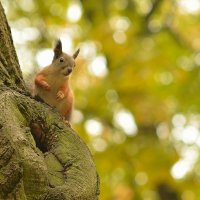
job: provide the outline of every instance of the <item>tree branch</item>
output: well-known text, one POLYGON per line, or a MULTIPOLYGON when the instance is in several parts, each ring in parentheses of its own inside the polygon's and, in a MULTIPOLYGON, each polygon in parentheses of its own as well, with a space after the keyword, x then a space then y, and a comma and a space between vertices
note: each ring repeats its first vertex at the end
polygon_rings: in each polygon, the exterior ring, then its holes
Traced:
POLYGON ((163 0, 154 0, 152 6, 152 7, 149 12, 145 15, 145 22, 149 23, 147 22, 149 21, 151 17, 160 5, 161 4, 163 0))
POLYGON ((2 84, 13 87, 18 87, 22 89, 25 89, 25 84, 22 77, 22 72, 21 72, 18 60, 11 35, 11 32, 4 13, 4 10, 0 1, 0 22, 1 20, 0 27, 0 73, 1 77, 0 84, 2 84))

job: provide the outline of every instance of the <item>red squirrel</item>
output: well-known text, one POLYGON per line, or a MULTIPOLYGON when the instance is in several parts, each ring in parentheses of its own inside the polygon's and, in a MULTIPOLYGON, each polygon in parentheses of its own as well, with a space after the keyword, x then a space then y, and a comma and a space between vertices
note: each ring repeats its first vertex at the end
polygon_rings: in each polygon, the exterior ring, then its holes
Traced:
POLYGON ((80 49, 79 49, 71 56, 67 54, 62 51, 62 44, 59 38, 56 43, 54 49, 54 56, 51 64, 42 69, 36 76, 34 82, 35 80, 35 95, 39 96, 45 102, 51 106, 56 108, 59 113, 63 116, 65 120, 69 121, 71 116, 73 105, 74 98, 72 90, 70 89, 69 82, 69 76, 72 72, 75 66, 75 60, 77 57, 79 53, 80 49))

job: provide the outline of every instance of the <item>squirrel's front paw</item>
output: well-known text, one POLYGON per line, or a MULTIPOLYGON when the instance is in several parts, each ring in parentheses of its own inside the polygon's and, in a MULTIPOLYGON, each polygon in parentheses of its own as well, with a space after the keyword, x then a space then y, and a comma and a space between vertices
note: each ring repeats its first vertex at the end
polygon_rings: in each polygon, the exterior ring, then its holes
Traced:
POLYGON ((58 91, 57 96, 57 100, 62 100, 65 96, 63 92, 62 91, 58 91))
POLYGON ((42 86, 45 90, 50 91, 51 89, 48 83, 44 82, 43 82, 42 86))

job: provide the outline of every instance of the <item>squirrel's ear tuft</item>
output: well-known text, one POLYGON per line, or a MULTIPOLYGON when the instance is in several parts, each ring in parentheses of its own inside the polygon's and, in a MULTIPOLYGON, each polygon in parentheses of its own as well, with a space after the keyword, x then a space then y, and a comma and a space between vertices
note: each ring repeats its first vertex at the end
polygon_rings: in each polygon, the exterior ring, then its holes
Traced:
POLYGON ((60 39, 58 39, 55 44, 54 49, 54 56, 53 60, 54 60, 60 57, 62 53, 62 44, 60 39))
POLYGON ((73 55, 72 57, 75 59, 76 59, 80 51, 80 49, 78 49, 73 55))

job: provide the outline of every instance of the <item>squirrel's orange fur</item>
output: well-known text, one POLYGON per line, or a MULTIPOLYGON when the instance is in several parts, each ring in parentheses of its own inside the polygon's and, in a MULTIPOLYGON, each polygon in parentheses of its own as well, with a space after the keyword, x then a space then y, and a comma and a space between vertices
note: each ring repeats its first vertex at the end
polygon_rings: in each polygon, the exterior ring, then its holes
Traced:
POLYGON ((60 40, 58 40, 55 46, 54 51, 54 57, 52 63, 48 66, 46 67, 37 74, 35 78, 35 95, 39 96, 42 99, 48 104, 53 107, 55 107, 58 111, 64 118, 64 119, 69 121, 72 111, 74 98, 73 93, 69 86, 69 76, 73 70, 75 66, 75 60, 79 53, 79 49, 72 55, 74 56, 70 56, 67 54, 62 52, 62 44, 60 40))

